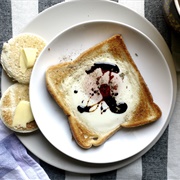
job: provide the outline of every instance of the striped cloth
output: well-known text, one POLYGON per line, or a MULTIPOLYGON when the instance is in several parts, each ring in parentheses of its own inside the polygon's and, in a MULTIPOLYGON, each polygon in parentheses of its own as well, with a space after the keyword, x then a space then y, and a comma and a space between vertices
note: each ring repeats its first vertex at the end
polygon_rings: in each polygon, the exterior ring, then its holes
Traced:
MULTIPOLYGON (((12 132, 6 129, 0 121, 0 179, 41 179, 45 180, 50 178, 52 180, 82 180, 139 180, 141 179, 146 180, 176 180, 180 179, 180 134, 179 136, 180 123, 179 119, 180 113, 179 111, 180 107, 180 91, 178 91, 176 105, 171 122, 160 139, 147 153, 137 160, 129 165, 120 169, 109 172, 97 174, 87 174, 85 175, 68 172, 51 166, 41 160, 36 161, 29 155, 24 147, 12 132)), ((62 2, 64 0, 0 0, 0 51, 1 51, 3 42, 6 41, 16 34, 32 19, 40 12, 54 4, 62 2)), ((133 9, 135 11, 141 15, 146 17, 160 32, 169 46, 171 45, 171 34, 164 20, 162 9, 163 1, 161 0, 117 0, 116 2, 133 9)), ((179 89, 180 78, 180 74, 177 72, 178 80, 178 87, 179 89)))

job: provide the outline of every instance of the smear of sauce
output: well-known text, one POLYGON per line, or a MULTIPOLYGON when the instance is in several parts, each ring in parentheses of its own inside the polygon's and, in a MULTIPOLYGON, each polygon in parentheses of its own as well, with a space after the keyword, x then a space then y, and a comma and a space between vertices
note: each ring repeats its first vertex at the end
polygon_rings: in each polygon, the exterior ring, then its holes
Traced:
MULTIPOLYGON (((118 74, 120 71, 117 65, 116 64, 104 63, 94 63, 94 64, 90 69, 85 72, 88 74, 94 73, 93 72, 100 67, 102 74, 100 77, 96 77, 96 81, 97 89, 92 88, 92 93, 91 91, 89 99, 87 102, 85 106, 79 105, 78 104, 77 108, 80 113, 89 112, 87 113, 93 112, 98 109, 99 105, 100 106, 101 114, 105 112, 108 108, 111 112, 119 114, 124 113, 127 109, 128 107, 126 103, 124 102, 117 102, 116 100, 116 96, 118 96, 118 93, 114 91, 117 89, 118 85, 119 82, 117 82, 116 86, 111 87, 112 80, 114 77, 113 73, 114 73, 118 74), (101 95, 102 97, 98 102, 92 105, 89 105, 89 103, 90 99, 96 94, 97 95, 101 95), (103 78, 104 74, 108 72, 109 74, 109 79, 107 83, 103 83, 103 84, 100 83, 100 79, 103 78), (102 104, 104 101, 107 105, 108 107, 104 108, 102 104)), ((74 89, 74 93, 78 93, 78 91, 74 89)), ((84 101, 83 99, 82 103, 84 101)))

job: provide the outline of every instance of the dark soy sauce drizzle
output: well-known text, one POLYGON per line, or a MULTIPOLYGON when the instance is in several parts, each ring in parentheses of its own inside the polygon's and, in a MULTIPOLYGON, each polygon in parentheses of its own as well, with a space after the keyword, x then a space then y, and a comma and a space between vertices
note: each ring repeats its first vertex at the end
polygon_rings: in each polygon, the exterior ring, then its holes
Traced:
POLYGON ((96 82, 98 90, 92 92, 94 92, 92 95, 91 93, 90 99, 94 94, 95 93, 97 93, 102 95, 102 99, 98 102, 97 103, 90 106, 88 105, 89 99, 86 106, 78 106, 77 108, 80 113, 87 112, 92 112, 96 110, 99 106, 101 103, 101 114, 107 110, 108 109, 103 109, 102 104, 103 100, 107 104, 111 112, 119 114, 124 113, 127 109, 128 108, 127 104, 123 102, 117 104, 115 97, 116 95, 117 97, 118 93, 111 93, 113 89, 110 85, 111 81, 113 78, 112 72, 115 73, 119 73, 120 71, 117 65, 113 64, 105 63, 94 63, 94 64, 90 69, 85 72, 88 74, 93 73, 96 69, 100 68, 102 72, 103 75, 100 77, 97 77, 97 81, 96 82), (108 71, 109 71, 109 80, 108 84, 100 84, 99 81, 101 77, 108 71), (90 109, 93 107, 95 106, 97 107, 93 110, 90 109), (115 95, 112 95, 113 94, 115 95))
POLYGON ((103 74, 107 72, 108 71, 116 73, 119 73, 119 69, 117 65, 113 64, 105 63, 94 63, 94 64, 91 68, 91 69, 86 71, 87 74, 89 74, 93 72, 98 68, 101 68, 103 74))

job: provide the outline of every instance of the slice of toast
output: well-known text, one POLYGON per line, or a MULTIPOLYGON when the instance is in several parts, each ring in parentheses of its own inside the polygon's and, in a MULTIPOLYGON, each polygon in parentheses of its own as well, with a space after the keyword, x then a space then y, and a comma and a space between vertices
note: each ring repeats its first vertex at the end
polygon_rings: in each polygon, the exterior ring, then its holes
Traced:
POLYGON ((105 142, 110 137, 122 127, 128 128, 131 127, 135 127, 147 124, 155 121, 161 117, 161 109, 153 102, 153 98, 144 80, 129 53, 123 40, 121 35, 115 35, 87 50, 74 60, 70 62, 65 62, 49 67, 46 73, 46 84, 49 92, 60 107, 61 107, 68 118, 71 131, 76 142, 83 148, 87 149, 93 146, 98 146, 105 142))

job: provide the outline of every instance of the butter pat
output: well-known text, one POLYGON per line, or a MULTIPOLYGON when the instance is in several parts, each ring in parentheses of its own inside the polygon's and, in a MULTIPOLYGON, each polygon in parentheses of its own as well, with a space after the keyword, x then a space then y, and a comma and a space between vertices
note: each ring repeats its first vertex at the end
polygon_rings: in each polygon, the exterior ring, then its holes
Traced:
POLYGON ((28 101, 23 100, 21 101, 20 101, 16 108, 13 120, 13 124, 14 128, 16 126, 26 128, 26 124, 34 120, 34 119, 30 105, 30 102, 28 101))
POLYGON ((20 58, 20 67, 22 72, 25 73, 27 69, 27 67, 26 67, 23 55, 23 53, 21 51, 20 58))
POLYGON ((35 48, 23 48, 20 55, 20 66, 23 72, 24 72, 28 69, 33 67, 36 60, 36 58, 38 50, 35 48))

